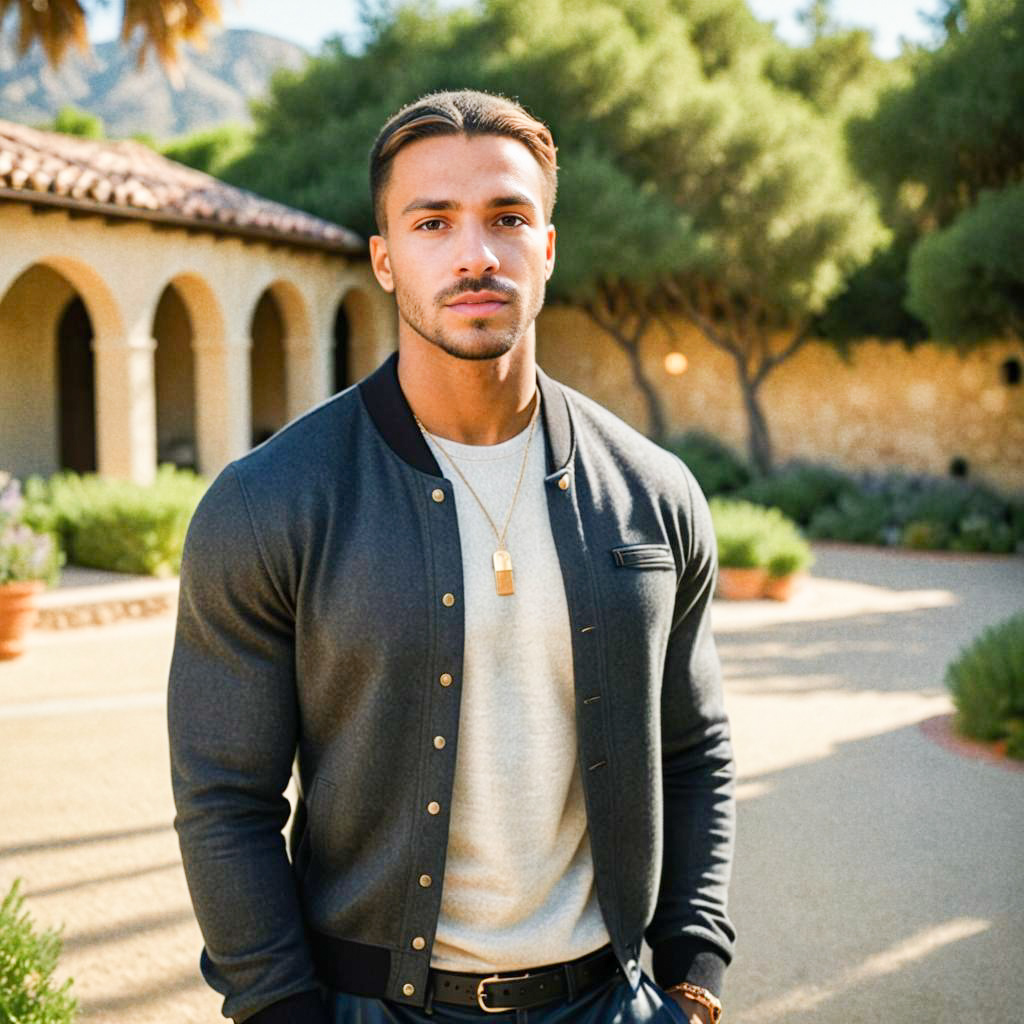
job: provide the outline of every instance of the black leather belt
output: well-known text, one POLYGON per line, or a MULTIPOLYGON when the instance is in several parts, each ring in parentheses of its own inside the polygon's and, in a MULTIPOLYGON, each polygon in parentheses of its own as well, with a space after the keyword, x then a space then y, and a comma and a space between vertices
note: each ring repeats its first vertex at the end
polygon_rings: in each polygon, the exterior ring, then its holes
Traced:
POLYGON ((513 972, 486 975, 430 969, 427 999, 435 1002, 477 1007, 486 1013, 498 1013, 518 1009, 530 1009, 558 1000, 569 1001, 611 979, 621 971, 610 945, 574 961, 513 972))

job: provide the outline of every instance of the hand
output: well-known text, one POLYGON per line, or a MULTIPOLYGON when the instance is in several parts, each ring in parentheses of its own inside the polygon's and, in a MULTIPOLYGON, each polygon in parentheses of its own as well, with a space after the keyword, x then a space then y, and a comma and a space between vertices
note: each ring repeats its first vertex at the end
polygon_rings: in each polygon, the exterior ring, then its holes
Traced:
POLYGON ((679 993, 669 993, 670 997, 680 1006, 686 1016, 688 1024, 711 1024, 709 1011, 706 1007, 679 993))

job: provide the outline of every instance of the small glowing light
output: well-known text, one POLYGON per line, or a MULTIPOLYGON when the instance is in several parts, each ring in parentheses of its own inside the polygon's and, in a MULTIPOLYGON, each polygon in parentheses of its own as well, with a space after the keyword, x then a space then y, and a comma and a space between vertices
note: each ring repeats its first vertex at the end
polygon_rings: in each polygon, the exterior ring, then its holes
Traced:
POLYGON ((664 359, 664 367, 667 373, 674 376, 679 376, 686 372, 688 365, 688 359, 686 355, 680 352, 674 351, 667 354, 664 359))

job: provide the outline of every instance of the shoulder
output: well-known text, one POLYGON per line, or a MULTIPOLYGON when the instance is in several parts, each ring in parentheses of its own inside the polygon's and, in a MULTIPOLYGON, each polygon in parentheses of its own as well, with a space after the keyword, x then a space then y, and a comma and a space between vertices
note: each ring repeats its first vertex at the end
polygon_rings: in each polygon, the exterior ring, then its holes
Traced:
POLYGON ((586 477, 589 496, 598 506, 616 509, 615 515, 628 519, 646 508, 665 525, 669 533, 678 532, 688 562, 697 554, 714 550, 713 530, 708 503, 695 478, 679 457, 652 441, 595 401, 563 384, 558 384, 569 405, 576 441, 578 463, 586 477))
POLYGON ((352 455, 360 447, 356 436, 363 407, 356 385, 332 396, 288 423, 268 439, 224 467, 208 489, 197 512, 219 518, 237 516, 264 523, 281 522, 310 514, 328 498, 342 491, 338 486, 339 474, 347 471, 357 461, 352 455))
POLYGON ((316 470, 322 461, 335 463, 346 436, 363 412, 363 404, 356 384, 333 395, 300 415, 282 427, 271 436, 232 463, 244 480, 267 473, 274 475, 294 473, 304 477, 316 470))
POLYGON ((565 395, 570 407, 581 456, 613 466, 628 477, 643 481, 648 488, 677 496, 688 503, 692 500, 692 491, 701 492, 689 470, 678 456, 651 440, 594 400, 566 385, 559 383, 559 387, 565 395))

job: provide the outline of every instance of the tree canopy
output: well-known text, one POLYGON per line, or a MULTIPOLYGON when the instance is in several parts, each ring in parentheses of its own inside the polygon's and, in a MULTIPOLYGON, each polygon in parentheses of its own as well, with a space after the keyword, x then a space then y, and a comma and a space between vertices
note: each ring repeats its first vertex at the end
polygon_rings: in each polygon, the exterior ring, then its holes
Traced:
POLYGON ((910 310, 929 322, 937 338, 965 347, 1009 334, 1024 339, 1024 184, 1018 184, 981 194, 977 203, 954 220, 950 226, 925 236, 914 250, 909 264, 907 304, 910 310))
POLYGON ((1024 8, 1021 0, 954 0, 943 20, 949 36, 938 49, 912 55, 909 81, 883 95, 875 115, 851 121, 849 133, 855 166, 875 187, 901 250, 907 254, 900 298, 902 307, 924 322, 933 337, 963 345, 980 343, 1011 331, 1020 337, 1020 261, 1024 246, 1024 227, 1017 190, 1024 179, 1024 8))
POLYGON ((366 155, 380 126, 402 103, 442 88, 477 88, 513 96, 550 124, 559 147, 560 187, 555 217, 561 244, 549 296, 578 304, 628 355, 637 385, 647 398, 653 435, 664 431, 664 416, 639 354, 645 331, 671 310, 683 312, 733 357, 751 416, 752 451, 761 465, 770 463, 770 443, 756 393, 765 376, 807 340, 812 319, 850 270, 867 259, 882 235, 872 198, 849 173, 838 122, 815 107, 804 83, 791 84, 766 69, 785 49, 740 0, 487 0, 478 8, 440 11, 409 3, 369 16, 365 49, 355 54, 335 40, 305 71, 277 77, 269 100, 255 109, 256 129, 252 151, 222 171, 229 180, 368 233, 375 231, 366 185, 366 155))

